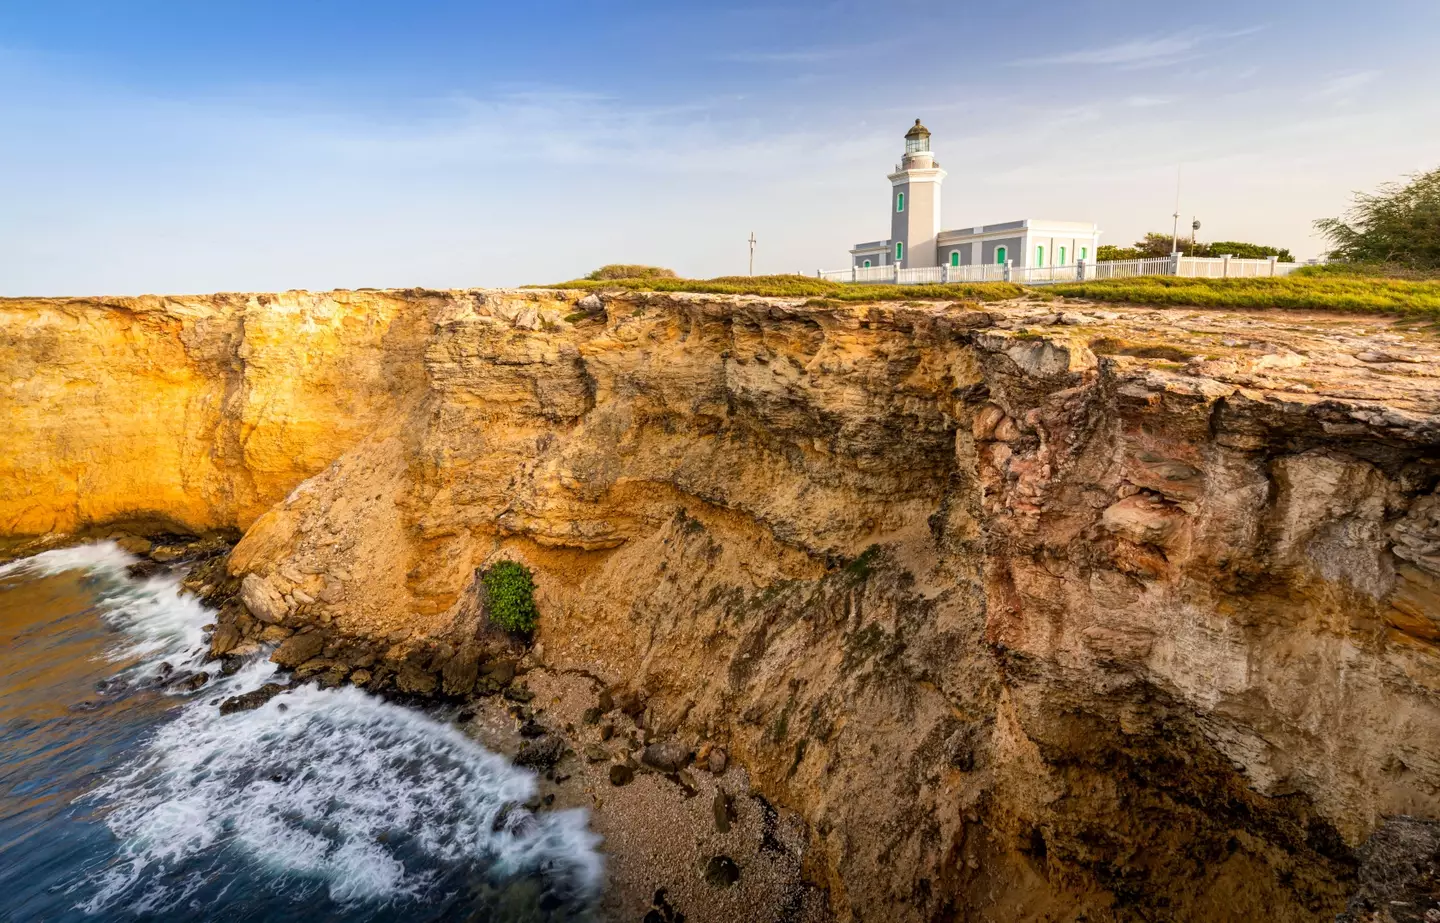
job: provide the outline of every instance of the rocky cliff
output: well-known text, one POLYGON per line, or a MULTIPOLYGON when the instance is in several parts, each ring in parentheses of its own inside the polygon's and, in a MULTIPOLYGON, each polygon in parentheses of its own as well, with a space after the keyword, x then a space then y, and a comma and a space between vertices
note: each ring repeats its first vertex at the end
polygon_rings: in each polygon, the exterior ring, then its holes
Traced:
POLYGON ((1344 908, 1373 835, 1395 816, 1440 817, 1440 346, 1433 334, 1373 318, 1115 309, 1075 302, 848 305, 647 293, 602 296, 539 290, 0 301, 0 406, 7 422, 0 532, 17 548, 131 521, 184 531, 244 530, 228 564, 260 620, 375 644, 374 665, 359 679, 379 688, 430 670, 437 689, 462 694, 476 674, 460 664, 483 625, 476 570, 503 556, 534 567, 542 616, 535 657, 638 695, 651 734, 722 745, 769 797, 810 822, 810 872, 841 919, 1327 919, 1344 908))

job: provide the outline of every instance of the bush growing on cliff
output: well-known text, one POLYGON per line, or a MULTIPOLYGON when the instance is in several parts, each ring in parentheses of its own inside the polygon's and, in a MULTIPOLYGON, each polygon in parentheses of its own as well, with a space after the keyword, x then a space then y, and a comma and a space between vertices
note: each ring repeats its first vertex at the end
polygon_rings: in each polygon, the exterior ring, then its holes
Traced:
POLYGON ((588 274, 585 278, 590 281, 598 281, 622 279, 670 279, 677 278, 677 273, 667 268, 633 264, 608 264, 588 274))
POLYGON ((487 613, 490 621, 508 631, 529 633, 534 630, 538 622, 538 613, 534 600, 534 585, 530 569, 515 561, 501 561, 493 565, 482 574, 482 583, 486 591, 487 613))

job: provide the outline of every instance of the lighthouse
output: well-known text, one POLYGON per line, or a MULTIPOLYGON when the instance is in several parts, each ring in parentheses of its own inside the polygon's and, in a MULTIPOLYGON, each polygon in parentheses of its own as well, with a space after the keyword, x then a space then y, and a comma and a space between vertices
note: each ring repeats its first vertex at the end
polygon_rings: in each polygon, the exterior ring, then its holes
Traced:
POLYGON ((941 226, 941 186, 946 175, 933 158, 930 132, 918 118, 906 133, 903 159, 888 176, 891 187, 889 207, 891 230, 890 238, 857 244, 850 250, 852 269, 838 274, 853 281, 990 281, 1010 278, 1010 267, 1033 268, 1074 266, 1079 261, 1094 261, 1101 232, 1096 223, 1039 219, 1025 219, 947 230, 941 226), (902 277, 899 270, 913 271, 902 277))
POLYGON ((905 136, 904 154, 895 171, 888 176, 892 187, 891 215, 892 225, 890 259, 903 268, 937 266, 937 238, 941 229, 941 186, 946 174, 935 161, 930 144, 931 134, 918 118, 905 136))

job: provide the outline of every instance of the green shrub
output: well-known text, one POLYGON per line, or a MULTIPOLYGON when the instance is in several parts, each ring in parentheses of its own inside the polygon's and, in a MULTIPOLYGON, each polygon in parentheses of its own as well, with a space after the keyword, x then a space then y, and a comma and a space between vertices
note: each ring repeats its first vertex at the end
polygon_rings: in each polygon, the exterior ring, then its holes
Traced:
POLYGON ((482 574, 482 582, 486 592, 487 612, 490 621, 508 631, 529 633, 534 630, 538 621, 538 613, 534 600, 534 586, 530 569, 515 561, 499 561, 482 574))
POLYGON ((588 281, 596 281, 626 279, 640 279, 677 278, 677 273, 667 268, 633 264, 608 264, 594 271, 585 277, 588 281))

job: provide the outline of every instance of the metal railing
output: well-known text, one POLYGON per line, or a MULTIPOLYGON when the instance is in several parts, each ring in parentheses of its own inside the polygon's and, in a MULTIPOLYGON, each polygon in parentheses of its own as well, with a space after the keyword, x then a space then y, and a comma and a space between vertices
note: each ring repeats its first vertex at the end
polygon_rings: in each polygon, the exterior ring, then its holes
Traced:
POLYGON ((1254 278, 1286 276, 1304 264, 1269 259, 1207 258, 1176 256, 1117 261, 1079 261, 1074 264, 1038 267, 1016 267, 1012 263, 903 268, 890 265, 817 272, 817 278, 840 282, 906 284, 929 284, 1006 281, 1030 285, 1040 285, 1067 282, 1166 275, 1194 278, 1254 278))

